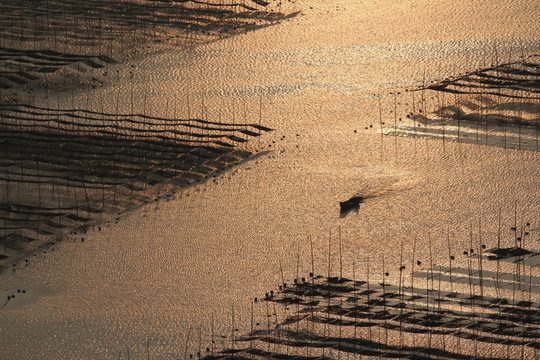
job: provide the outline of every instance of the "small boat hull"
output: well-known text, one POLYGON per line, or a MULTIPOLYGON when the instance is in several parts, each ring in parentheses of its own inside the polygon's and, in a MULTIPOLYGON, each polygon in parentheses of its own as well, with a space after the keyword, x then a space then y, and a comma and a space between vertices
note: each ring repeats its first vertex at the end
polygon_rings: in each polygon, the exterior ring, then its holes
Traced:
POLYGON ((341 212, 345 212, 354 209, 359 209, 359 205, 362 201, 364 199, 360 196, 354 196, 348 200, 341 202, 340 203, 340 208, 341 212))

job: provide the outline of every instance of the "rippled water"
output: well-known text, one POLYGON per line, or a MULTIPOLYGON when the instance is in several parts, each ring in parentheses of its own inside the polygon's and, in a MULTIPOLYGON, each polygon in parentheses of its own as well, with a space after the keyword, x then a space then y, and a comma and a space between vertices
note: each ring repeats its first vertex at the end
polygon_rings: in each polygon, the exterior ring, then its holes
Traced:
MULTIPOLYGON (((212 323, 216 334, 218 347, 229 345, 232 320, 240 333, 249 328, 251 302, 283 281, 296 276, 298 246, 300 250, 299 272, 305 276, 311 270, 310 237, 313 242, 316 273, 327 273, 328 238, 335 243, 340 230, 343 243, 344 273, 351 274, 353 261, 360 268, 370 255, 374 273, 379 272, 383 253, 387 264, 399 264, 399 245, 418 237, 417 255, 427 257, 427 234, 433 240, 436 261, 446 253, 446 232, 450 231, 456 250, 467 246, 470 224, 482 219, 482 237, 492 245, 496 240, 498 210, 502 209, 503 224, 514 223, 514 205, 517 200, 519 219, 539 226, 540 168, 538 153, 428 139, 385 137, 376 131, 380 121, 394 122, 394 104, 399 118, 410 111, 411 100, 403 90, 481 67, 501 59, 516 59, 522 54, 539 53, 540 8, 536 1, 446 2, 420 1, 327 1, 297 2, 302 14, 277 25, 185 50, 173 48, 123 64, 111 65, 112 80, 89 94, 83 90, 55 99, 59 105, 87 104, 106 109, 129 110, 131 94, 141 111, 144 92, 148 98, 147 112, 155 116, 184 116, 194 114, 213 119, 257 121, 276 130, 244 145, 258 155, 212 180, 129 213, 115 224, 74 236, 0 277, 0 292, 3 297, 15 292, 17 297, 0 311, 0 346, 7 359, 113 358, 146 357, 148 343, 152 359, 180 358, 197 352, 200 333, 202 348, 209 346, 212 323), (339 202, 359 193, 368 196, 358 212, 340 219, 339 202), (390 92, 402 92, 396 102, 390 92)), ((266 322, 264 304, 255 306, 255 317, 266 322)), ((333 246, 331 271, 338 272, 337 246, 333 246)), ((509 246, 513 235, 506 226, 503 235, 509 246)), ((413 251, 406 245, 406 257, 413 251)))

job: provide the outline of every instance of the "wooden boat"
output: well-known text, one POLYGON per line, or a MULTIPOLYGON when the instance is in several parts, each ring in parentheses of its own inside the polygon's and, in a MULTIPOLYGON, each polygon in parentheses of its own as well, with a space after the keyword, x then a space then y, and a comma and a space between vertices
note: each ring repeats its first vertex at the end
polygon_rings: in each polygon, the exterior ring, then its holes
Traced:
POLYGON ((341 212, 350 211, 348 210, 360 208, 359 207, 359 205, 363 200, 364 199, 360 196, 355 196, 343 202, 340 202, 340 206, 341 212))

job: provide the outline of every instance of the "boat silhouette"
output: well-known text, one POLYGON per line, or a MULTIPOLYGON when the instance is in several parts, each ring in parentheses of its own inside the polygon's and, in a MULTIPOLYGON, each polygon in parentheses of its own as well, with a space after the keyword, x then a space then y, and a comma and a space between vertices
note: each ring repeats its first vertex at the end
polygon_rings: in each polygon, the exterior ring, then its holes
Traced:
POLYGON ((341 202, 340 203, 340 208, 341 212, 345 212, 349 211, 353 209, 357 209, 359 208, 359 204, 363 201, 363 197, 361 196, 356 196, 352 197, 348 200, 341 202))

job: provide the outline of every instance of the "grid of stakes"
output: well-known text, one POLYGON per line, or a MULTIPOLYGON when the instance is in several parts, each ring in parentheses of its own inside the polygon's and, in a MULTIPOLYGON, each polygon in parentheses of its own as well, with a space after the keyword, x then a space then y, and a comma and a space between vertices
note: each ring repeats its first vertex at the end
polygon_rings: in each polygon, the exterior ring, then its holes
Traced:
POLYGON ((0 244, 5 256, 14 251, 25 251, 34 247, 34 240, 51 240, 97 221, 104 215, 115 215, 163 196, 171 196, 176 190, 216 175, 250 156, 249 152, 240 149, 236 146, 271 130, 258 124, 216 122, 200 119, 168 119, 139 114, 115 114, 75 109, 53 109, 27 105, 0 104, 0 150, 4 155, 0 161, 1 202, 0 207, 0 244))
MULTIPOLYGON (((412 106, 411 111, 406 114, 406 118, 399 118, 395 113, 395 121, 384 129, 381 124, 381 131, 387 135, 422 137, 501 147, 521 150, 540 151, 540 55, 532 55, 524 59, 484 68, 459 76, 430 84, 423 83, 418 89, 408 90, 403 95, 412 106)), ((397 102, 396 95, 393 102, 397 102)))
POLYGON ((151 0, 135 1, 91 0, 83 2, 72 0, 8 0, 0 3, 0 83, 0 89, 10 89, 43 78, 47 74, 56 73, 60 70, 85 72, 101 68, 112 62, 119 61, 164 44, 186 46, 191 46, 274 24, 294 14, 283 14, 281 4, 262 0, 168 1, 151 0))
POLYGON ((540 347, 540 278, 532 273, 540 264, 540 252, 525 248, 525 238, 529 238, 528 244, 533 243, 531 227, 529 223, 513 227, 516 246, 502 248, 499 238, 497 247, 487 249, 485 244, 471 240, 471 248, 463 251, 466 267, 455 259, 448 241, 448 265, 434 265, 431 256, 426 268, 419 259, 400 260, 398 285, 388 283, 389 269, 383 265, 382 274, 373 274, 369 259, 366 259, 366 278, 358 280, 353 269, 353 278, 343 278, 340 241, 340 276, 319 276, 295 277, 292 285, 283 281, 278 291, 267 292, 260 306, 266 305, 266 320, 255 324, 252 315, 251 330, 246 335, 235 335, 232 330, 231 347, 220 351, 208 348, 205 359, 260 359, 264 358, 297 359, 385 358, 432 359, 514 359, 537 358, 540 347), (285 311, 276 311, 276 304, 285 311))

